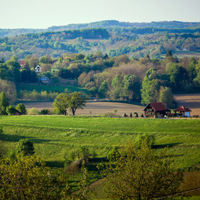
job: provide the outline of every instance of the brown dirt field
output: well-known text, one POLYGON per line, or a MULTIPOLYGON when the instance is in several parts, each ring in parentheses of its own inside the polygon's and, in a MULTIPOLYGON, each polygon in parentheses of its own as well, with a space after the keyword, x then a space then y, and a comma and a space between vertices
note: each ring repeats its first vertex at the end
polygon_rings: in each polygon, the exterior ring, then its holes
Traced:
MULTIPOLYGON (((114 110, 117 109, 117 113, 115 114, 122 116, 125 112, 128 116, 132 111, 133 117, 134 115, 133 113, 136 112, 140 115, 139 116, 143 113, 144 106, 141 106, 123 103, 109 102, 87 102, 86 105, 83 110, 79 109, 76 111, 76 115, 90 115, 90 111, 91 111, 91 115, 98 115, 98 114, 102 115, 105 113, 114 113, 114 110)), ((28 109, 34 107, 35 107, 39 110, 41 110, 45 108, 52 108, 52 102, 25 102, 24 104, 28 109)))
POLYGON ((178 106, 183 106, 187 107, 192 110, 191 115, 191 116, 194 115, 199 115, 200 117, 200 94, 181 94, 177 95, 174 95, 174 97, 178 104, 178 106))

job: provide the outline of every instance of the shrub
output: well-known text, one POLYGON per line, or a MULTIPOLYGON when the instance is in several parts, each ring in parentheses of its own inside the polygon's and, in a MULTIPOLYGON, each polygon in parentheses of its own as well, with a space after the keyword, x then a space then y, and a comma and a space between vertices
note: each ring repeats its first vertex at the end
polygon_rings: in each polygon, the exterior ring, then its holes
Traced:
POLYGON ((42 115, 46 115, 50 114, 50 110, 48 109, 42 109, 40 113, 42 115))
POLYGON ((134 112, 136 118, 137 116, 138 118, 138 113, 136 112, 134 112))
MULTIPOLYGON (((55 109, 54 107, 51 113, 51 114, 60 115, 64 115, 65 113, 61 110, 59 108, 55 107, 55 109)), ((66 114, 67 114, 67 113, 66 112, 66 114)))
POLYGON ((24 104, 21 103, 16 106, 16 110, 17 110, 22 114, 26 114, 27 112, 27 111, 24 104))
POLYGON ((142 143, 142 141, 146 140, 148 146, 150 147, 154 145, 155 143, 155 136, 154 135, 142 134, 138 134, 137 139, 136 137, 136 142, 135 142, 138 147, 140 148, 142 143))
POLYGON ((34 149, 33 142, 28 139, 21 139, 18 144, 17 148, 17 152, 18 154, 22 154, 23 156, 27 156, 32 155, 35 153, 34 149))
POLYGON ((119 155, 118 146, 117 148, 116 146, 112 148, 107 154, 107 159, 110 161, 115 161, 119 155))
POLYGON ((114 113, 106 112, 108 113, 104 113, 103 116, 104 117, 115 117, 117 115, 114 113))
POLYGON ((6 107, 6 111, 8 114, 9 115, 14 115, 16 111, 16 110, 13 106, 9 105, 11 106, 6 107))
POLYGON ((28 115, 36 115, 40 114, 39 110, 36 109, 38 108, 33 107, 32 108, 28 110, 28 115))

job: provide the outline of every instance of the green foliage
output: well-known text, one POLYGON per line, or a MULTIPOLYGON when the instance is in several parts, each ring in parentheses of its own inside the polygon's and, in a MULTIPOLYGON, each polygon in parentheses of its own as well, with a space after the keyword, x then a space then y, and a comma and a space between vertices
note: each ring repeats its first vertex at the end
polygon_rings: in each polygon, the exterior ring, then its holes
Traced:
POLYGON ((25 156, 29 156, 34 154, 35 152, 33 144, 33 142, 28 139, 21 139, 18 144, 17 147, 16 151, 17 151, 18 154, 25 156))
POLYGON ((16 111, 15 107, 14 107, 10 105, 11 106, 6 107, 6 111, 8 115, 14 115, 16 111))
POLYGON ((68 101, 69 95, 65 93, 60 93, 55 99, 53 104, 51 105, 58 110, 59 110, 60 113, 64 113, 66 116, 67 112, 67 108, 69 107, 68 105, 68 101))
POLYGON ((7 114, 6 109, 9 105, 9 101, 5 93, 3 92, 1 92, 0 97, 0 115, 6 115, 7 114))
POLYGON ((85 105, 86 103, 87 97, 82 94, 84 93, 78 92, 74 92, 69 94, 67 104, 68 102, 68 106, 72 112, 73 115, 75 115, 76 110, 79 109, 83 109, 83 107, 87 105, 85 105))
POLYGON ((155 135, 151 135, 144 133, 146 134, 138 134, 138 135, 136 139, 135 143, 139 149, 140 148, 141 148, 143 140, 144 142, 144 139, 149 147, 150 147, 154 146, 155 142, 155 135))
POLYGON ((104 170, 103 169, 102 175, 106 176, 105 181, 105 189, 109 198, 116 197, 123 199, 147 199, 152 200, 152 199, 161 197, 176 193, 179 189, 180 185, 183 181, 183 174, 179 172, 174 173, 173 169, 171 165, 172 162, 165 149, 157 155, 152 151, 145 140, 142 143, 140 150, 134 144, 130 143, 120 152, 120 156, 116 160, 116 162, 103 166, 104 170))
POLYGON ((159 97, 159 90, 160 88, 159 83, 157 79, 153 79, 151 80, 146 76, 145 76, 143 81, 142 84, 141 95, 142 99, 141 103, 144 105, 149 103, 152 102, 157 102, 157 101, 159 97))
POLYGON ((44 199, 53 200, 60 199, 68 197, 71 193, 67 178, 60 171, 56 171, 46 167, 44 163, 40 159, 33 156, 29 157, 23 156, 25 157, 18 157, 17 161, 13 161, 8 159, 4 160, 1 160, 0 169, 0 180, 1 178, 0 185, 1 188, 0 193, 0 198, 2 199, 44 199))
POLYGON ((37 108, 33 107, 28 110, 28 115, 38 115, 40 113, 38 109, 37 111, 37 108))
POLYGON ((26 114, 27 112, 27 111, 24 104, 20 103, 21 104, 17 104, 16 109, 17 110, 22 114, 26 114))
POLYGON ((160 91, 159 102, 162 102, 165 107, 170 108, 174 108, 176 104, 175 105, 175 101, 172 93, 171 88, 167 87, 163 88, 162 87, 160 91))
POLYGON ((9 103, 12 104, 16 101, 17 95, 16 87, 14 83, 9 81, 0 79, 0 91, 5 93, 8 99, 9 99, 9 103))
POLYGON ((50 114, 50 110, 48 109, 43 109, 39 112, 41 113, 39 114, 46 115, 50 114))
POLYGON ((116 161, 120 154, 119 153, 118 147, 114 146, 107 154, 107 159, 110 161, 116 161))

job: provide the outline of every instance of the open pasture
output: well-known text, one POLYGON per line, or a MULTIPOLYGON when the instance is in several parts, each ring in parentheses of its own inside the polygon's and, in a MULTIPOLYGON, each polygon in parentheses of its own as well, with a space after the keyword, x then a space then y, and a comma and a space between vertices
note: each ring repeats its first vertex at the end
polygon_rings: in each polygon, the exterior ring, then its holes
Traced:
POLYGON ((142 119, 112 118, 90 117, 75 117, 53 116, 0 116, 0 122, 3 127, 3 134, 0 135, 0 140, 2 140, 8 151, 15 148, 18 141, 23 138, 29 138, 34 142, 36 150, 36 155, 49 162, 59 162, 64 160, 63 153, 67 153, 72 149, 82 146, 88 147, 92 151, 94 149, 99 157, 105 157, 108 151, 114 146, 119 146, 124 145, 129 141, 134 141, 139 133, 155 134, 156 144, 154 148, 158 150, 165 147, 169 146, 169 152, 173 154, 175 162, 174 167, 175 169, 182 168, 189 168, 198 165, 200 162, 200 120, 176 119, 142 119))
POLYGON ((64 92, 66 88, 67 90, 68 88, 69 92, 80 91, 87 93, 87 90, 83 88, 79 87, 76 87, 72 85, 61 86, 45 85, 40 85, 34 84, 36 85, 18 85, 16 89, 19 91, 20 90, 26 90, 30 92, 31 91, 36 90, 38 92, 45 91, 49 92, 51 91, 60 92, 64 92))

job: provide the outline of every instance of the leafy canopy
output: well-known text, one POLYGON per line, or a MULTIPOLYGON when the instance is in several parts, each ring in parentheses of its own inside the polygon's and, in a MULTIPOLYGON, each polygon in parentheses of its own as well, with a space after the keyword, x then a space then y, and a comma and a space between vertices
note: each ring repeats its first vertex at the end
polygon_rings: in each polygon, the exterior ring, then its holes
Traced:
POLYGON ((130 143, 125 147, 127 148, 122 148, 119 155, 114 162, 111 162, 105 166, 106 165, 100 165, 103 169, 102 175, 106 176, 105 181, 105 190, 108 196, 109 197, 120 198, 118 199, 150 200, 161 197, 176 193, 180 185, 183 180, 183 174, 180 172, 174 173, 171 166, 171 162, 170 158, 167 154, 166 149, 162 150, 159 155, 155 155, 154 151, 150 147, 144 139, 139 150, 134 144, 130 143))

